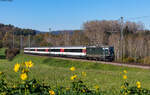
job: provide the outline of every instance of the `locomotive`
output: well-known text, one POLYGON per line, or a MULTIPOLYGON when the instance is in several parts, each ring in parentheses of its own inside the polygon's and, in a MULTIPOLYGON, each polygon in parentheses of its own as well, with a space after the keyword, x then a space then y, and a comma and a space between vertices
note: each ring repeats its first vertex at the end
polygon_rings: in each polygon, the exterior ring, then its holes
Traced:
POLYGON ((24 53, 28 54, 41 55, 55 56, 66 57, 78 58, 93 59, 98 60, 109 61, 113 61, 114 59, 114 47, 112 46, 70 46, 66 47, 30 47, 24 48, 24 53))

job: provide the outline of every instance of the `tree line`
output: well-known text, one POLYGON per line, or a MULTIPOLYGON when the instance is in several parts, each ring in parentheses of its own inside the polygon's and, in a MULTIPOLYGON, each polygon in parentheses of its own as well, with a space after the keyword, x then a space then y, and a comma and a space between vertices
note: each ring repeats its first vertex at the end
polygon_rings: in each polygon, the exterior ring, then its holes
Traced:
POLYGON ((97 20, 93 21, 88 21, 84 23, 83 22, 83 26, 82 30, 74 30, 73 33, 69 33, 69 31, 64 31, 57 34, 49 33, 40 33, 36 34, 36 31, 31 29, 22 29, 9 25, 0 24, 0 45, 4 47, 12 47, 13 32, 15 36, 14 46, 20 48, 20 43, 23 47, 34 46, 90 46, 94 45, 98 46, 105 45, 114 46, 115 50, 115 56, 116 60, 120 60, 123 56, 125 62, 126 61, 133 61, 147 63, 147 60, 149 60, 150 54, 150 31, 145 29, 143 24, 134 22, 127 21, 123 23, 123 38, 121 41, 121 28, 122 30, 121 22, 117 20, 97 20), (21 41, 22 39, 22 43, 21 43, 21 41))

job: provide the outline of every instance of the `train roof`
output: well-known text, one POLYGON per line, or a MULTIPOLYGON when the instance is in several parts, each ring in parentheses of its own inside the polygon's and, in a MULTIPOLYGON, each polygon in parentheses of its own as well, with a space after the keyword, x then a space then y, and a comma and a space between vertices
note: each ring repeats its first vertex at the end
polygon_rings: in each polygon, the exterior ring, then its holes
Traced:
POLYGON ((23 49, 60 49, 64 48, 65 50, 65 48, 70 49, 82 49, 87 47, 84 46, 59 46, 55 47, 27 47, 23 49))
POLYGON ((102 45, 100 46, 86 46, 92 48, 100 47, 105 48, 112 47, 114 46, 102 45))

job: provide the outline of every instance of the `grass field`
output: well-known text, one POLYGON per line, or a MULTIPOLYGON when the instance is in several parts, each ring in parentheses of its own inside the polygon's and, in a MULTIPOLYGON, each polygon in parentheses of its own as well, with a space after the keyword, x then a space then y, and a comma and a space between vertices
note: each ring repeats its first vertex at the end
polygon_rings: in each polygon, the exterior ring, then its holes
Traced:
POLYGON ((135 85, 135 84, 137 80, 141 82, 142 87, 150 89, 150 79, 149 81, 150 75, 150 70, 147 70, 135 68, 124 67, 109 65, 96 63, 90 62, 85 62, 75 61, 60 59, 53 58, 47 57, 34 56, 22 54, 17 55, 12 61, 7 61, 9 60, 4 59, 4 49, 1 49, 0 52, 0 56, 3 56, 3 59, 0 59, 0 71, 6 72, 8 81, 9 82, 11 86, 13 82, 16 83, 16 82, 21 79, 19 78, 17 73, 13 72, 13 70, 14 64, 18 62, 19 63, 26 61, 32 60, 34 64, 33 68, 32 69, 32 74, 30 74, 30 78, 36 78, 40 80, 44 80, 44 82, 49 84, 52 86, 69 86, 70 84, 70 77, 72 74, 73 73, 69 71, 69 68, 73 66, 77 68, 76 73, 80 73, 83 71, 87 73, 87 76, 83 79, 90 88, 93 88, 93 86, 98 85, 99 85, 100 89, 105 90, 120 89, 120 87, 123 82, 122 75, 119 73, 126 69, 128 72, 128 81, 132 84, 130 85, 135 85))

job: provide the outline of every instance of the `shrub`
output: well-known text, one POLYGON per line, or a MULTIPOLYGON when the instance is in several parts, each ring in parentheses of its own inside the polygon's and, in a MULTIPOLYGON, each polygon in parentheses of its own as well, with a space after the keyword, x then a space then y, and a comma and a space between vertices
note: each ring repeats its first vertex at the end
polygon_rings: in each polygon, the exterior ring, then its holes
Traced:
POLYGON ((150 56, 148 56, 144 58, 143 59, 144 64, 150 64, 150 56))
POLYGON ((133 62, 135 62, 135 59, 131 57, 126 57, 128 58, 124 58, 123 61, 124 62, 128 63, 133 62))
POLYGON ((12 60, 16 55, 20 53, 19 49, 15 48, 8 48, 10 49, 6 49, 5 52, 6 57, 8 60, 12 60))
POLYGON ((15 56, 20 53, 20 50, 17 48, 15 48, 11 51, 15 54, 15 56))
POLYGON ((6 56, 7 59, 11 61, 15 56, 13 53, 8 53, 6 56))

